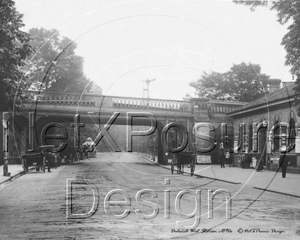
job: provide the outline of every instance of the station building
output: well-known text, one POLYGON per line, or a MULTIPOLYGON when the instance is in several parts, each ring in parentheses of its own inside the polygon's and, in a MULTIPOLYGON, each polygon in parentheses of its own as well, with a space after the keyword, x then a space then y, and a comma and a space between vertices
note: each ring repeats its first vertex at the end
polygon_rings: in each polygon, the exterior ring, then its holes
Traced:
POLYGON ((235 147, 244 141, 245 150, 233 153, 233 165, 239 167, 245 162, 249 163, 251 167, 256 167, 259 162, 265 169, 269 170, 278 171, 279 167, 279 157, 281 153, 281 149, 282 145, 288 146, 295 143, 295 147, 287 153, 290 160, 287 172, 300 173, 300 143, 298 139, 300 139, 300 133, 297 127, 300 122, 300 117, 297 116, 297 108, 295 105, 295 86, 293 82, 288 83, 280 83, 280 80, 273 80, 265 86, 268 91, 264 96, 241 107, 227 114, 227 116, 233 120, 234 141, 235 147), (257 138, 254 137, 255 133, 254 129, 261 123, 265 126, 258 131, 257 138), (276 127, 282 122, 287 123, 286 126, 276 127), (246 126, 240 126, 243 122, 246 126), (243 134, 243 129, 247 130, 243 134), (258 149, 254 149, 256 144, 258 149), (258 141, 257 146, 255 141, 258 141))

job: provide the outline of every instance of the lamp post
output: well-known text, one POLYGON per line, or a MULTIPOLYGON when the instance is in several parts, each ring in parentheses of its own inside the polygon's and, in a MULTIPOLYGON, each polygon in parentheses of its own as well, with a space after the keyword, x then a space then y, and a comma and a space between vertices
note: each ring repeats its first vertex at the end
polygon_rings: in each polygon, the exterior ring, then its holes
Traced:
POLYGON ((8 150, 8 142, 9 120, 11 117, 10 113, 8 112, 3 112, 2 120, 3 130, 3 158, 4 162, 3 169, 3 176, 10 176, 10 174, 8 171, 8 155, 9 157, 8 150))

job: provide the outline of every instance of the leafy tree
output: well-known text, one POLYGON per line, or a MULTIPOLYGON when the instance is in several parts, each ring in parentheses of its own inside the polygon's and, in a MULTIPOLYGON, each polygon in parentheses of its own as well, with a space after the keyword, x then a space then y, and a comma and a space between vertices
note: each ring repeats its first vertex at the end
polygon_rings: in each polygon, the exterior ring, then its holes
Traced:
MULTIPOLYGON (((256 1, 234 0, 233 2, 250 6, 253 12, 257 6, 268 6, 268 3, 271 3, 270 9, 277 11, 278 22, 281 24, 285 24, 289 23, 288 32, 284 35, 281 43, 284 47, 287 53, 285 63, 287 66, 291 66, 291 72, 293 76, 296 80, 295 88, 296 98, 296 105, 300 106, 300 60, 299 62, 300 56, 300 30, 300 1, 294 0, 290 0, 256 1)), ((298 107, 298 114, 300 117, 300 107, 298 107)))
POLYGON ((204 72, 200 79, 189 84, 196 89, 196 93, 199 97, 203 97, 210 98, 216 100, 233 100, 247 102, 253 101, 264 94, 263 82, 269 79, 269 75, 261 74, 261 67, 256 64, 250 64, 243 63, 236 65, 234 64, 228 72, 222 73, 215 72, 209 73, 204 72))
POLYGON ((29 74, 31 83, 31 89, 36 90, 43 90, 57 92, 61 92, 82 93, 83 91, 88 92, 92 85, 83 73, 83 58, 75 54, 75 50, 77 46, 71 39, 65 37, 61 37, 55 29, 49 30, 41 28, 31 28, 29 32, 32 39, 30 43, 34 48, 35 50, 30 61, 31 65, 29 74))
POLYGON ((14 0, 2 0, 0 3, 0 103, 0 111, 8 111, 13 109, 18 110, 22 108, 25 97, 22 93, 22 90, 27 87, 28 82, 24 75, 25 59, 31 52, 31 48, 28 43, 30 39, 28 34, 20 30, 24 25, 22 19, 23 15, 16 11, 14 0))

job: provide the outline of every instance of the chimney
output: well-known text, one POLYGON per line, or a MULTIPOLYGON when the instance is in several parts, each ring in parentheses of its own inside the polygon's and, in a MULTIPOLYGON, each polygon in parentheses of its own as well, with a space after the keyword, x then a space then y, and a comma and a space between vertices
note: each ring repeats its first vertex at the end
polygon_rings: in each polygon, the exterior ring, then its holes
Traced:
POLYGON ((269 80, 264 80, 262 83, 264 87, 265 90, 269 93, 271 93, 277 91, 279 89, 280 89, 281 80, 279 79, 267 79, 269 80))

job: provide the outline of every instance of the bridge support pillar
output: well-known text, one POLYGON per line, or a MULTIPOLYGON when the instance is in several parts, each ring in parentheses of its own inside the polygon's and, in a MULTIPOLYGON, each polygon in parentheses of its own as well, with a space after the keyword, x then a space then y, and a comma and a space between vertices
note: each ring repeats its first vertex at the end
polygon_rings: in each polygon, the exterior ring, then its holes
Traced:
POLYGON ((162 130, 163 128, 162 124, 158 123, 157 129, 158 133, 158 137, 157 141, 158 147, 157 145, 158 157, 158 163, 164 165, 168 164, 167 163, 167 158, 166 158, 164 149, 163 145, 161 141, 162 130))

